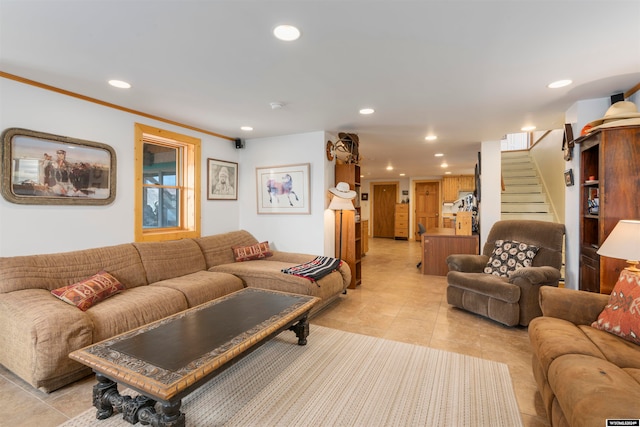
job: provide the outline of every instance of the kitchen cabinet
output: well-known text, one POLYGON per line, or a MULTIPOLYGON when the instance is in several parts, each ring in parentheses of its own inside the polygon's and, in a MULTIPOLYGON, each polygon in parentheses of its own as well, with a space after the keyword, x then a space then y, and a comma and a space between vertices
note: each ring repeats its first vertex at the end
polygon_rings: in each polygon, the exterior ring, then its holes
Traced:
POLYGON ((473 192, 475 188, 475 180, 473 175, 461 175, 459 176, 444 176, 442 182, 443 202, 450 203, 457 200, 461 191, 473 192))

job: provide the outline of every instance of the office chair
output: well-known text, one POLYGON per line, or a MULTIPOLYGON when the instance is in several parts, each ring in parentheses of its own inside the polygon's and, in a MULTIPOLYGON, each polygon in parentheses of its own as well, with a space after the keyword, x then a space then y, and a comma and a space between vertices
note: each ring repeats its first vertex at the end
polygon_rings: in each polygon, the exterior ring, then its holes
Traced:
MULTIPOLYGON (((418 232, 421 245, 422 247, 422 235, 427 231, 422 223, 418 223, 418 232)), ((422 261, 420 261, 417 265, 416 267, 419 268, 421 267, 422 261)))

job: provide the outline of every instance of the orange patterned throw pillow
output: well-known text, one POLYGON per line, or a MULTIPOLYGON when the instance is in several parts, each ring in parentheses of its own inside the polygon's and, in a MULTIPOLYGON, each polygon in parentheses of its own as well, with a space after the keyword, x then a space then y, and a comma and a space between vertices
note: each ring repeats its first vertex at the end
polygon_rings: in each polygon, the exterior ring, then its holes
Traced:
POLYGON ((627 270, 623 270, 612 292, 608 303, 598 317, 597 321, 593 322, 591 326, 597 329, 609 332, 636 344, 640 344, 640 274, 634 273, 627 270))
POLYGON ((233 246, 232 248, 234 255, 235 261, 237 262, 253 260, 262 259, 273 256, 273 254, 270 250, 268 241, 264 241, 266 242, 257 243, 253 245, 245 246, 233 246))
POLYGON ((125 290, 125 287, 114 277, 105 271, 102 271, 87 279, 77 283, 50 291, 55 296, 63 301, 75 306, 84 312, 93 305, 115 294, 125 290))

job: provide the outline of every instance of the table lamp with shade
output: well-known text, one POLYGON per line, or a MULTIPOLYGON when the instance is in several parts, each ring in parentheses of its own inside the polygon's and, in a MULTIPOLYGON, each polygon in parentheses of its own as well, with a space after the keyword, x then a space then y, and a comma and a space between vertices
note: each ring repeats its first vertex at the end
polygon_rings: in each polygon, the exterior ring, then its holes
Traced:
POLYGON ((339 237, 339 249, 338 258, 342 259, 342 246, 343 224, 343 211, 347 210, 352 211, 356 211, 352 201, 356 197, 357 193, 349 188, 349 184, 344 182, 340 182, 333 188, 328 189, 334 196, 332 199, 328 208, 331 210, 340 212, 339 237))
POLYGON ((637 266, 640 261, 640 220, 620 220, 605 240, 602 245, 597 251, 599 255, 613 258, 624 259, 630 265, 624 269, 638 274, 640 271, 637 266))

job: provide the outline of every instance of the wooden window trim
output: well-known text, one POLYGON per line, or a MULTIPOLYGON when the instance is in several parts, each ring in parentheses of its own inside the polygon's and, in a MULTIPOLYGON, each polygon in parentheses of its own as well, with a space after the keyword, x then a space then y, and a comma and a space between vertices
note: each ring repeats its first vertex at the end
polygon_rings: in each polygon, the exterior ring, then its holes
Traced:
POLYGON ((134 229, 136 242, 171 240, 200 237, 201 209, 200 205, 201 193, 200 189, 201 181, 201 139, 137 123, 135 123, 135 175, 134 180, 135 190, 134 229), (180 180, 184 189, 181 193, 180 214, 181 226, 158 229, 143 229, 143 222, 143 154, 144 142, 149 136, 149 142, 183 147, 183 154, 180 159, 182 175, 180 180))

